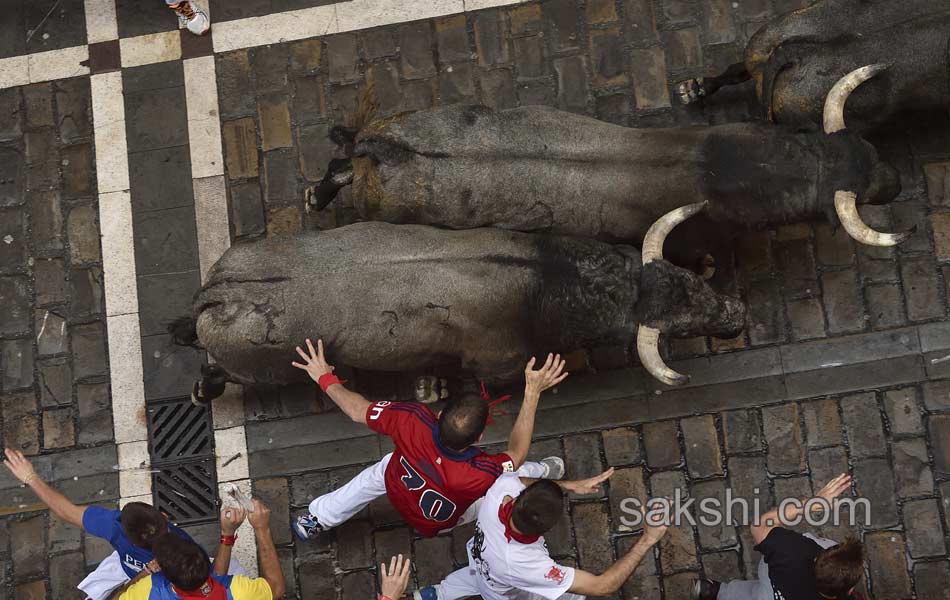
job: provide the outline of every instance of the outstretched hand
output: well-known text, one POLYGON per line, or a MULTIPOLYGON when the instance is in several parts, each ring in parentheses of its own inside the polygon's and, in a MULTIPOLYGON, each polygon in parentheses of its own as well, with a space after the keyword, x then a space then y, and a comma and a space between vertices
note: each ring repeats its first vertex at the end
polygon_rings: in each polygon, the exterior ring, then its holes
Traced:
POLYGON ((305 352, 300 346, 296 346, 296 351, 304 363, 292 362, 292 366, 300 369, 306 371, 311 378, 317 383, 321 376, 333 372, 335 368, 326 362, 322 339, 318 340, 316 350, 310 339, 306 339, 306 345, 309 352, 305 352))
POLYGON ((22 452, 8 448, 4 448, 5 457, 4 464, 14 477, 16 477, 21 483, 29 485, 30 482, 37 477, 37 475, 31 462, 24 456, 22 452))
POLYGON ((537 358, 532 357, 527 364, 525 369, 526 391, 538 394, 560 383, 567 377, 569 373, 563 371, 567 361, 562 360, 560 354, 553 355, 549 353, 543 366, 535 371, 534 366, 537 358))
POLYGON ((563 486, 571 492, 580 495, 584 495, 593 494, 599 492, 601 488, 601 484, 613 475, 614 471, 613 466, 606 471, 593 477, 587 479, 574 481, 563 486))
POLYGON ((392 557, 388 571, 385 562, 381 564, 381 587, 382 595, 393 600, 398 600, 403 597, 408 583, 410 572, 410 559, 404 559, 402 553, 397 556, 392 557))
MULTIPOLYGON (((824 486, 815 496, 824 500, 830 505, 836 497, 840 495, 849 489, 853 478, 847 474, 840 474, 824 486)), ((813 510, 817 510, 817 506, 813 504, 813 510)))

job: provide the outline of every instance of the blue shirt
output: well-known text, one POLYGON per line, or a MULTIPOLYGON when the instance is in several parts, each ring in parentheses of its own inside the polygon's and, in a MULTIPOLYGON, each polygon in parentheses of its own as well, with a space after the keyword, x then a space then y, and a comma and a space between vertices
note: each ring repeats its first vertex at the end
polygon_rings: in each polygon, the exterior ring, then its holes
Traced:
MULTIPOLYGON (((129 578, 133 577, 145 567, 154 557, 151 551, 134 545, 126 535, 122 528, 121 521, 121 511, 108 509, 98 506, 89 506, 84 512, 82 522, 84 530, 90 534, 108 541, 119 556, 124 571, 129 578)), ((169 523, 168 530, 190 541, 194 541, 186 532, 169 523)))

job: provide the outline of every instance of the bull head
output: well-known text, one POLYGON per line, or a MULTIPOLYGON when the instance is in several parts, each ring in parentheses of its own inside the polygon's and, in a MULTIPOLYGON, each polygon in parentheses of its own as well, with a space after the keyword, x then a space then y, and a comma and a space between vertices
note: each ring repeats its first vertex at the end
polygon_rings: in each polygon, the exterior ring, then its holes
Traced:
MULTIPOLYGON (((902 233, 884 233, 876 231, 863 222, 857 209, 857 194, 851 190, 836 190, 834 197, 835 211, 842 225, 850 236, 861 243, 874 246, 893 246, 901 243, 913 234, 914 230, 902 233)), ((844 115, 844 108, 850 94, 862 83, 888 68, 884 63, 861 67, 851 72, 837 82, 826 97, 823 115, 824 133, 833 134, 846 130, 844 115)))

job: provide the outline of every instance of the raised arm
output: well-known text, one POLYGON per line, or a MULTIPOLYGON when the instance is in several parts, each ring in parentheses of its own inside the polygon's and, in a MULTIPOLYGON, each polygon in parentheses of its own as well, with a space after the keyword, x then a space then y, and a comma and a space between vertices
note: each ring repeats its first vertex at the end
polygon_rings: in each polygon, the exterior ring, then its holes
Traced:
POLYGON ((246 511, 243 507, 225 506, 221 510, 221 540, 215 558, 213 565, 213 570, 216 575, 223 576, 228 574, 231 558, 233 546, 237 530, 243 522, 246 516, 246 511))
POLYGON ((574 579, 569 591, 576 594, 592 596, 608 596, 614 594, 633 573, 642 561, 665 534, 668 527, 666 524, 652 522, 647 513, 644 517, 644 532, 638 541, 628 552, 599 575, 576 569, 574 579))
MULTIPOLYGON (((778 506, 760 517, 758 524, 751 525, 750 530, 755 544, 761 543, 774 528, 798 519, 804 512, 804 502, 801 506, 789 503, 784 506, 784 513, 780 519, 778 506)), ((835 498, 851 487, 852 477, 847 474, 840 474, 823 487, 815 496, 826 501, 830 505, 835 498)), ((821 509, 820 504, 813 504, 811 508, 814 512, 821 509)))
POLYGON ((318 340, 316 350, 309 338, 306 343, 309 352, 305 352, 300 346, 295 348, 304 363, 292 362, 292 366, 306 371, 313 380, 318 383, 321 387, 340 409, 354 421, 360 423, 366 423, 366 413, 370 405, 370 401, 360 394, 346 389, 339 380, 332 374, 335 368, 326 362, 322 340, 318 340))
POLYGON ((538 370, 533 369, 536 359, 532 356, 525 369, 525 387, 524 400, 509 438, 509 445, 506 453, 512 460, 515 469, 519 468, 526 460, 533 434, 537 406, 542 392, 558 384, 567 377, 569 373, 563 372, 565 363, 559 355, 548 354, 545 364, 538 370))
POLYGON ((254 530, 258 548, 258 553, 261 570, 261 576, 268 582, 274 600, 282 597, 286 591, 284 578, 270 529, 270 509, 258 500, 253 498, 254 510, 247 518, 254 530))
POLYGON ((61 493, 50 487, 35 471, 31 463, 21 452, 6 448, 4 464, 14 477, 32 489, 39 499, 48 506, 53 513, 62 520, 78 527, 82 527, 82 518, 86 509, 73 503, 61 493))

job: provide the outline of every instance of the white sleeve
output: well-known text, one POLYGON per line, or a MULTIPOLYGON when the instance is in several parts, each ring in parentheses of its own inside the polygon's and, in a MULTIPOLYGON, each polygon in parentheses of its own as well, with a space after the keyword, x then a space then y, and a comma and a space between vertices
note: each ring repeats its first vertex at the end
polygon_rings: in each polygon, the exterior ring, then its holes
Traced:
POLYGON ((517 473, 504 473, 496 479, 495 483, 491 486, 485 496, 495 498, 499 500, 506 495, 516 497, 525 489, 525 487, 517 473))
POLYGON ((516 568, 512 568, 509 573, 512 586, 524 591, 539 595, 550 600, 554 600, 565 594, 570 588, 573 583, 575 572, 573 568, 559 565, 549 558, 547 560, 533 561, 529 564, 521 564, 516 568))

